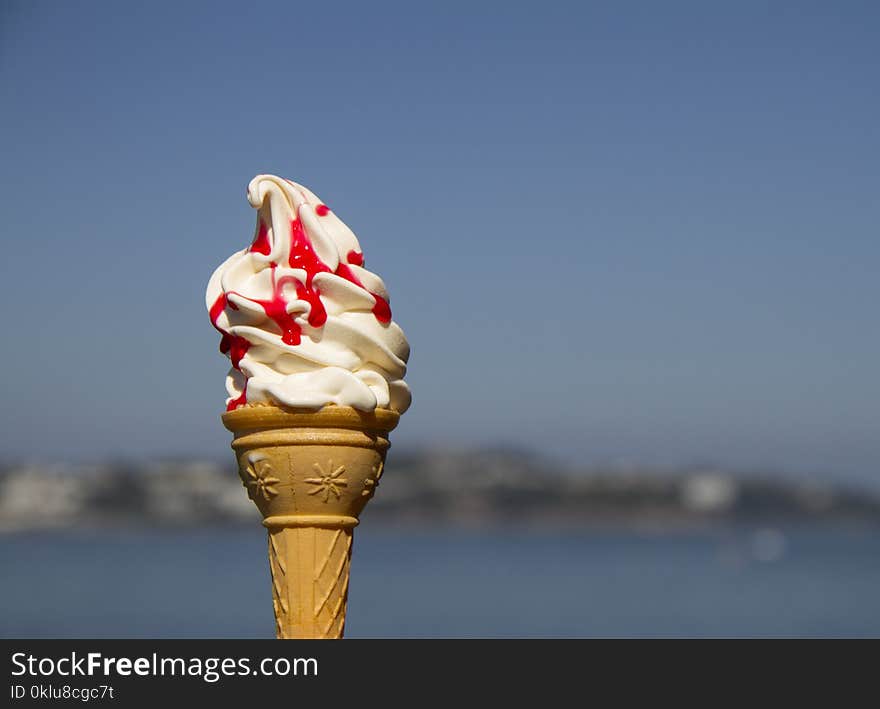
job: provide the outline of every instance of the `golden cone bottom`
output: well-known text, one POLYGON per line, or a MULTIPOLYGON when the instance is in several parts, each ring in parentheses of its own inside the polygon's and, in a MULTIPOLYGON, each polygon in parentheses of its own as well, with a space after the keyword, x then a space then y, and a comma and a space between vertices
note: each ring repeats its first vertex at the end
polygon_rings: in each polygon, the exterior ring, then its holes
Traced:
POLYGON ((316 412, 265 406, 244 406, 223 415, 223 423, 233 434, 232 446, 238 462, 240 476, 251 500, 258 506, 268 531, 268 547, 277 638, 341 638, 344 632, 353 530, 365 505, 373 495, 381 476, 389 443, 387 435, 398 423, 399 413, 382 409, 367 413, 347 407, 328 406, 316 412))

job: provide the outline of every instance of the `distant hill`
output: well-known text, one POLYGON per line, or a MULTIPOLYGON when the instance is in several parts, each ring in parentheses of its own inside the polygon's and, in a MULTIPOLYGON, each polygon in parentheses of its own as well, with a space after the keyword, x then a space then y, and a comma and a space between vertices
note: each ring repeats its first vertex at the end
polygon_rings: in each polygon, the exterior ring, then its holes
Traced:
MULTIPOLYGON (((851 522, 880 525, 880 498, 873 492, 768 476, 746 476, 710 469, 671 471, 593 469, 584 471, 565 469, 529 453, 509 450, 487 450, 466 452, 428 451, 392 455, 377 495, 364 514, 370 521, 418 525, 572 527, 607 525, 661 527, 728 522, 851 522)), ((233 465, 199 461, 168 461, 142 464, 116 463, 94 466, 60 464, 48 466, 8 465, 0 468, 0 531, 106 526, 240 524, 259 520, 258 512, 247 498, 233 465)))

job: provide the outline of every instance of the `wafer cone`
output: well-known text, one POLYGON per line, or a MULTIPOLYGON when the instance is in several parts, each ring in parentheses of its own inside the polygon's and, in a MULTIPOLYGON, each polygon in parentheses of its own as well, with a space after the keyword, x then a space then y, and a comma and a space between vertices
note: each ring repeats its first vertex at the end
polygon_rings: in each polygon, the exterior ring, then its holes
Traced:
POLYGON ((232 446, 238 462, 240 475, 249 495, 263 515, 263 524, 268 530, 268 547, 277 638, 341 638, 344 631, 353 530, 363 509, 375 491, 384 466, 389 433, 398 423, 399 413, 380 409, 367 414, 348 407, 327 406, 316 412, 265 406, 245 406, 223 414, 223 423, 234 435, 232 446))

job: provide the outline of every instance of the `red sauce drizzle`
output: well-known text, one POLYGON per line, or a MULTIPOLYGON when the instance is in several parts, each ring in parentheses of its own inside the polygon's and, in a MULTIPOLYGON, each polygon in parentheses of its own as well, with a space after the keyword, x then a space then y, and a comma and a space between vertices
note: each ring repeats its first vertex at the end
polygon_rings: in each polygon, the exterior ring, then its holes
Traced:
MULTIPOLYGON (((235 305, 229 302, 225 293, 221 293, 211 307, 209 313, 212 324, 221 334, 221 339, 219 348, 221 353, 229 355, 233 367, 240 371, 240 362, 251 344, 246 338, 231 334, 219 326, 217 322, 227 305, 233 309, 238 309, 235 305)), ((240 396, 227 405, 227 411, 232 410, 238 406, 246 403, 246 385, 240 396)))
POLYGON ((310 303, 311 307, 308 323, 314 327, 322 327, 327 319, 326 311, 320 297, 320 291, 311 284, 316 273, 330 272, 329 268, 322 262, 315 252, 312 244, 306 233, 301 221, 296 219, 291 222, 291 248, 288 262, 291 268, 306 270, 306 284, 296 281, 297 297, 310 303))
POLYGON ((224 334, 221 340, 220 347, 221 353, 226 354, 228 353, 231 361, 234 368, 240 369, 240 362, 246 353, 250 345, 249 341, 243 337, 229 334, 224 334))
MULTIPOLYGON (((379 322, 386 323, 391 322, 392 316, 389 302, 377 294, 371 291, 367 291, 373 296, 376 301, 372 311, 379 322)), ((340 262, 336 271, 337 275, 362 288, 367 290, 346 264, 340 262)))
POLYGON ((289 258, 289 267, 302 269, 307 272, 307 280, 310 284, 312 277, 320 272, 329 272, 329 268, 322 262, 315 252, 311 243, 300 220, 296 219, 291 222, 291 248, 289 258))
POLYGON ((265 255, 269 255, 271 252, 271 245, 268 236, 268 229, 261 219, 257 235, 249 250, 258 253, 265 255))
MULTIPOLYGON (((308 321, 312 327, 321 327, 326 323, 327 313, 320 296, 320 292, 313 284, 314 276, 322 272, 331 273, 330 269, 317 255, 301 221, 296 219, 291 222, 291 247, 288 263, 291 268, 301 269, 306 272, 305 284, 291 274, 276 280, 275 270, 278 264, 271 262, 273 294, 269 300, 248 299, 262 307, 267 317, 274 321, 281 331, 282 340, 286 345, 295 346, 301 343, 301 327, 287 310, 287 303, 283 293, 284 287, 293 283, 298 298, 311 304, 308 321)), ((221 333, 220 351, 229 355, 234 368, 240 371, 240 363, 251 344, 246 338, 231 334, 217 325, 218 319, 227 306, 237 310, 236 306, 228 300, 227 293, 221 293, 209 310, 212 325, 221 333)), ((390 323, 392 316, 388 300, 367 289, 352 271, 348 265, 363 266, 364 258, 362 253, 352 250, 346 255, 347 263, 340 262, 334 274, 371 293, 376 302, 372 311, 379 322, 390 323)), ((249 250, 264 255, 272 253, 266 225, 261 220, 257 235, 249 250)), ((246 382, 241 395, 228 403, 227 412, 247 403, 246 382)), ((318 216, 325 216, 331 210, 325 205, 318 205, 315 209, 318 216)))
POLYGON ((227 299, 225 293, 221 293, 209 310, 209 315, 213 326, 222 333, 224 332, 217 324, 220 315, 226 307, 227 299))
POLYGON ((277 265, 272 263, 272 274, 273 294, 270 300, 250 299, 262 307, 267 316, 275 322, 281 330, 283 343, 293 346, 299 345, 301 341, 301 327, 296 321, 293 315, 287 312, 287 302, 283 294, 283 290, 286 285, 291 284, 295 286, 298 299, 307 301, 312 305, 307 322, 314 327, 321 327, 326 321, 327 317, 325 308, 319 296, 319 291, 310 289, 311 277, 307 278, 309 282, 306 286, 291 274, 276 280, 275 271, 277 265))
POLYGON ((371 293, 377 301, 372 310, 372 311, 377 320, 382 323, 387 324, 391 322, 392 318, 392 313, 388 301, 374 293, 371 293))
POLYGON ((242 392, 239 397, 231 400, 227 405, 226 411, 231 411, 235 409, 239 406, 245 405, 247 402, 246 396, 247 386, 247 380, 246 378, 242 392))

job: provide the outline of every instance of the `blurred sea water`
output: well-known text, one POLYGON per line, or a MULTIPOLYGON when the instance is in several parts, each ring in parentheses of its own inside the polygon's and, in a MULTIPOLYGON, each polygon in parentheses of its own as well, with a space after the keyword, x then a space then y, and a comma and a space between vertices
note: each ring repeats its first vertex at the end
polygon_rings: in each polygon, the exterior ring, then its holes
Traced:
MULTIPOLYGON (((421 530, 364 525, 356 531, 346 637, 801 637, 880 636, 880 529, 831 527, 759 528, 731 527, 652 534, 627 531, 532 532, 421 530)), ((16 534, 0 536, 0 556, 5 574, 0 589, 0 636, 14 637, 271 637, 274 630, 264 532, 256 528, 16 534)))

